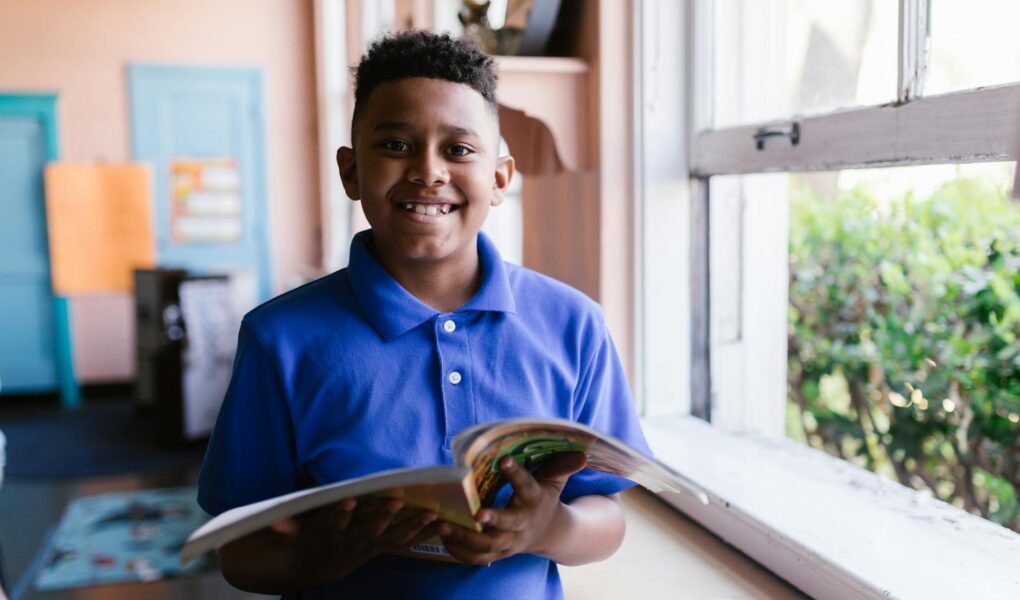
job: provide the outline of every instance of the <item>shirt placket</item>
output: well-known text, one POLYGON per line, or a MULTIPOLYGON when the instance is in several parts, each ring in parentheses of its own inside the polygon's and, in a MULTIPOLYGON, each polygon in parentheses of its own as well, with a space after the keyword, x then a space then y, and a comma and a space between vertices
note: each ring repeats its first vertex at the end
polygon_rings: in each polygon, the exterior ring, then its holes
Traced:
POLYGON ((473 387, 473 374, 470 368, 470 359, 467 335, 468 331, 467 320, 461 315, 447 314, 438 316, 435 320, 434 327, 440 367, 440 385, 445 423, 444 451, 450 452, 453 437, 463 429, 475 424, 475 412, 471 391, 473 387))

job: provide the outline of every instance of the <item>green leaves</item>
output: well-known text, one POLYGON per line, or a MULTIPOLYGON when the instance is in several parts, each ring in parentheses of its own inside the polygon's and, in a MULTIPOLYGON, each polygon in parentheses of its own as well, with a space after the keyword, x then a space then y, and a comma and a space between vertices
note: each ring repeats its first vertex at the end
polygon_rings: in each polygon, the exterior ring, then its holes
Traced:
POLYGON ((939 188, 924 199, 908 194, 892 200, 878 198, 863 185, 823 200, 804 185, 796 188, 791 201, 789 363, 791 403, 800 413, 801 432, 811 444, 884 473, 893 473, 905 485, 930 488, 937 496, 1020 531, 1018 492, 1020 485, 1020 206, 984 178, 959 178, 939 188))
POLYGON ((974 478, 977 485, 989 489, 990 511, 989 518, 998 523, 1008 526, 1020 516, 1020 503, 1015 486, 1005 479, 979 469, 976 473, 974 478))

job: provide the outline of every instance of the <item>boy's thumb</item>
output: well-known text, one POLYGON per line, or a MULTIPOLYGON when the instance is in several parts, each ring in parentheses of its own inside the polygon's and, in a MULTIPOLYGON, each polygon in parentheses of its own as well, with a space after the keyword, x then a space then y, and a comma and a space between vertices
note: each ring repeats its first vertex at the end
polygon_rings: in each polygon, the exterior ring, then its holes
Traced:
POLYGON ((582 452, 567 452, 556 455, 541 465, 535 472, 533 476, 539 482, 543 482, 558 483, 562 488, 569 476, 583 469, 587 463, 587 456, 582 452))

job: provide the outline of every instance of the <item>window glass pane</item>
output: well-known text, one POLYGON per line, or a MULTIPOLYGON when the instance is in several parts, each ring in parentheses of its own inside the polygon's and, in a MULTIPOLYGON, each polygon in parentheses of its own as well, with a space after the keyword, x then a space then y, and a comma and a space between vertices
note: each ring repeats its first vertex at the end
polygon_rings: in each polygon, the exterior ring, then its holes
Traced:
POLYGON ((997 0, 931 0, 931 54, 925 94, 935 94, 957 90, 1020 81, 1020 35, 1016 32, 1020 20, 1020 2, 997 0))
MULTIPOLYGON (((503 202, 496 208, 490 210, 482 228, 491 238, 505 261, 523 265, 523 212, 522 201, 523 175, 518 172, 511 180, 509 188, 504 191, 503 202)), ((507 156, 511 154, 505 140, 501 136, 499 156, 507 156)))
POLYGON ((790 176, 788 371, 788 435, 912 487, 930 490, 935 496, 1020 532, 1020 473, 1017 451, 1020 427, 1020 204, 1009 197, 1013 163, 844 171, 790 176))
POLYGON ((850 0, 717 0, 704 2, 712 12, 712 47, 702 56, 710 56, 713 87, 713 127, 719 128, 791 116, 825 112, 840 108, 887 103, 896 98, 898 26, 898 2, 850 0))

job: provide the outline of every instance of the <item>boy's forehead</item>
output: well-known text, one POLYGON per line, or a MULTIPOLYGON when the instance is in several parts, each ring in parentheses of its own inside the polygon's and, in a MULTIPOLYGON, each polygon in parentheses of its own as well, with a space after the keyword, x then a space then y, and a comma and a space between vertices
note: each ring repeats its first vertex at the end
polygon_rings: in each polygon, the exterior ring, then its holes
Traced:
POLYGON ((403 123, 416 127, 430 127, 461 129, 477 133, 481 137, 488 137, 488 133, 495 133, 496 121, 486 99, 469 85, 440 79, 424 78, 408 78, 381 83, 375 87, 367 99, 359 120, 359 129, 365 134, 383 123, 403 123))

